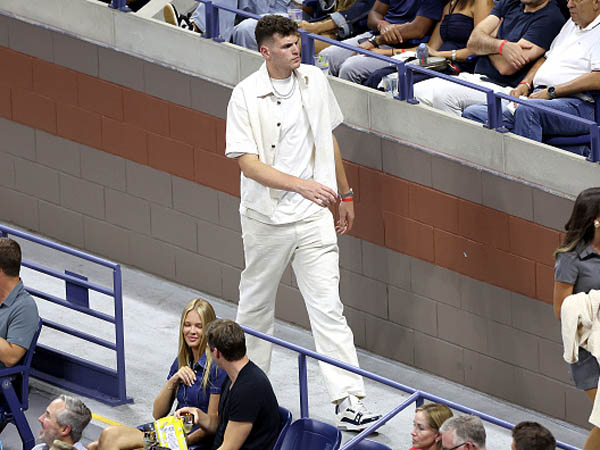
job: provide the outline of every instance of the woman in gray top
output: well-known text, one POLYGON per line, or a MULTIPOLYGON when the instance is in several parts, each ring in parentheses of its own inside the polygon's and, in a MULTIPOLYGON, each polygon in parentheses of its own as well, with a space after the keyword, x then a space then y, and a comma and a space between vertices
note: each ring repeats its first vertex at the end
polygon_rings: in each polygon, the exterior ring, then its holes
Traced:
MULTIPOLYGON (((553 303, 555 316, 559 319, 562 303, 567 296, 582 292, 588 293, 592 289, 600 289, 600 187, 587 188, 579 194, 575 202, 572 213, 565 227, 567 233, 563 243, 555 252, 555 277, 553 303)), ((580 347, 578 361, 570 366, 571 375, 577 388, 584 390, 593 403, 596 395, 600 373, 600 369, 597 359, 588 352, 580 347)), ((594 426, 587 439, 583 449, 600 449, 600 429, 594 426)))

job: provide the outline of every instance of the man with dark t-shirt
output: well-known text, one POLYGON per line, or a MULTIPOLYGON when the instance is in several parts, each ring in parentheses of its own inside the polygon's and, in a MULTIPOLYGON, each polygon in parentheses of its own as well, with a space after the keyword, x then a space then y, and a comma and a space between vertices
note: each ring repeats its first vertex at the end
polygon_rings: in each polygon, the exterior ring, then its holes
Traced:
POLYGON ((246 348, 244 332, 238 324, 230 320, 219 319, 210 323, 205 330, 212 357, 217 366, 226 372, 228 376, 222 388, 217 416, 207 414, 196 408, 188 407, 179 410, 174 414, 178 417, 185 413, 194 414, 194 422, 214 436, 213 450, 229 449, 236 450, 272 450, 279 433, 280 423, 278 403, 269 380, 265 373, 246 356, 246 348))

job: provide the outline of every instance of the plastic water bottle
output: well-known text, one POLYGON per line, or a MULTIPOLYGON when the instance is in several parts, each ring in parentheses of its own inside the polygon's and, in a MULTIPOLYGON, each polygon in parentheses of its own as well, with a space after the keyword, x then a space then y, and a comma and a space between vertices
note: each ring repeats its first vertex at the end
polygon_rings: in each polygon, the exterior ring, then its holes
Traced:
POLYGON ((425 43, 421 43, 417 48, 416 53, 417 58, 419 62, 419 64, 424 65, 427 63, 428 53, 428 49, 425 43))

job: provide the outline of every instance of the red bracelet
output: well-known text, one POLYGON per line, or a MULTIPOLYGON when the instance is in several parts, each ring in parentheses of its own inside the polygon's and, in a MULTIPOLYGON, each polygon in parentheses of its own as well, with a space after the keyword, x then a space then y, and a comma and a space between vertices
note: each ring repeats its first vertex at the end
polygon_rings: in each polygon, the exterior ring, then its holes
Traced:
POLYGON ((379 30, 381 23, 385 22, 385 19, 380 20, 377 24, 377 26, 376 26, 378 30, 379 30))
POLYGON ((518 84, 525 84, 528 88, 530 92, 531 90, 531 84, 526 81, 522 81, 518 84))
POLYGON ((341 198, 341 201, 344 202, 351 202, 353 201, 353 197, 347 197, 345 198, 341 198))
POLYGON ((500 45, 498 51, 499 54, 502 54, 502 50, 504 46, 507 42, 507 40, 503 40, 500 45))

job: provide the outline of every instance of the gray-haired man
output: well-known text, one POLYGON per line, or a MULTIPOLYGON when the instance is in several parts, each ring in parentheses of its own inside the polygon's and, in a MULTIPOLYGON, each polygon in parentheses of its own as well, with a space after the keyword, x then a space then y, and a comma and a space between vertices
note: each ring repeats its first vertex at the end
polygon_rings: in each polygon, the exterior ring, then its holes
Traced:
POLYGON ((91 412, 87 406, 79 399, 68 395, 60 395, 49 404, 45 411, 38 419, 41 425, 41 429, 38 438, 41 442, 32 449, 35 450, 48 450, 53 444, 55 440, 61 441, 74 447, 78 450, 86 450, 84 445, 79 442, 81 438, 83 430, 87 426, 91 419, 91 412))
POLYGON ((486 433, 482 422, 480 418, 472 415, 464 415, 450 418, 443 423, 439 430, 442 438, 442 450, 449 450, 459 449, 469 450, 486 450, 486 433))

